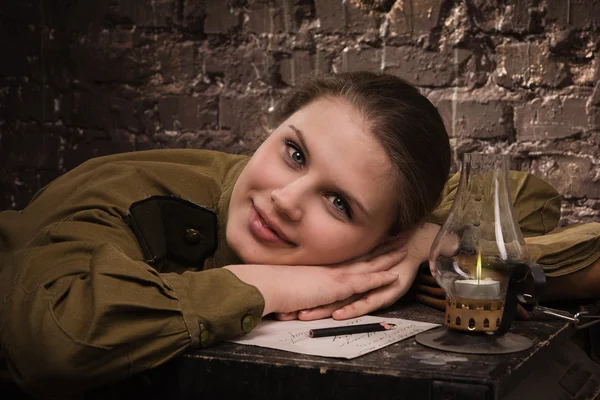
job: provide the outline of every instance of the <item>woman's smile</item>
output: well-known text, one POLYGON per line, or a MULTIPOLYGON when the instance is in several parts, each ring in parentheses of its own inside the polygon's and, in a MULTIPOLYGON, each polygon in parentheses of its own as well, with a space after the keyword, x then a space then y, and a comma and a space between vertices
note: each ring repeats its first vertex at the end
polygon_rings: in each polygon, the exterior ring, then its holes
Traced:
POLYGON ((276 222, 268 219, 265 215, 265 213, 258 210, 253 202, 251 201, 249 213, 249 230, 256 239, 264 243, 269 244, 289 246, 295 246, 295 244, 288 240, 287 236, 283 232, 276 222))
POLYGON ((385 238, 396 215, 397 187, 390 178, 391 164, 383 148, 371 133, 355 107, 339 99, 322 98, 297 111, 276 129, 254 154, 235 184, 230 203, 226 232, 228 244, 245 263, 252 264, 311 265, 334 264, 360 256, 371 250, 385 238))

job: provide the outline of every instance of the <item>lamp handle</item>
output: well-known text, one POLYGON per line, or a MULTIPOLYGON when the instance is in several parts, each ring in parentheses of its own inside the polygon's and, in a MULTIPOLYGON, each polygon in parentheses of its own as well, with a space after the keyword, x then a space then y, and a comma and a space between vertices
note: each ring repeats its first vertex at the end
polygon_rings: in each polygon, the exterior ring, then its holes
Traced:
POLYGON ((536 302, 545 288, 546 278, 543 270, 538 264, 530 263, 528 264, 521 264, 516 268, 513 269, 508 285, 504 309, 501 323, 499 327, 494 333, 494 335, 503 335, 508 332, 512 324, 517 308, 519 301, 527 302, 536 302), (529 274, 533 277, 532 293, 528 294, 524 293, 525 287, 525 283, 529 274), (523 273, 523 267, 528 267, 528 273, 523 273), (523 299, 528 299, 527 301, 523 299))

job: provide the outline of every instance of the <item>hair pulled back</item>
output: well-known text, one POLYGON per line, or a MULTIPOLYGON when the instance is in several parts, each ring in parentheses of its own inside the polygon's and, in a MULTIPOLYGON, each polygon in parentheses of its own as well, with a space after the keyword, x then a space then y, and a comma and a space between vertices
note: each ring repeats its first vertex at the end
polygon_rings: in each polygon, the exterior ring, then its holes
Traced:
POLYGON ((316 100, 325 97, 343 99, 360 111, 370 131, 384 148, 391 161, 399 191, 397 219, 391 229, 392 233, 407 231, 415 227, 435 206, 447 181, 451 162, 451 152, 448 135, 442 119, 433 104, 419 92, 417 88, 400 78, 387 74, 367 72, 349 72, 306 77, 296 84, 278 104, 275 111, 276 119, 281 122, 303 107, 316 100))

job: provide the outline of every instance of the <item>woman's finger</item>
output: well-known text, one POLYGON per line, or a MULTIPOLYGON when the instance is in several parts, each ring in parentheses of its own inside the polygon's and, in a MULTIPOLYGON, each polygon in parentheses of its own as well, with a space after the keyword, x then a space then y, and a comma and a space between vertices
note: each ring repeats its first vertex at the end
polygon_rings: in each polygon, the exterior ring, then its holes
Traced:
POLYGON ((347 263, 352 263, 362 261, 370 260, 393 251, 399 250, 406 246, 409 235, 406 233, 399 233, 396 237, 386 241, 378 245, 372 250, 368 253, 360 257, 351 260, 347 263))
POLYGON ((336 268, 344 272, 357 274, 358 273, 367 273, 388 270, 405 259, 408 253, 406 248, 399 249, 396 249, 372 259, 368 260, 360 261, 345 265, 341 265, 336 268))
POLYGON ((390 306, 408 291, 412 283, 412 279, 400 279, 392 284, 375 289, 371 291, 352 303, 345 306, 333 312, 331 316, 335 319, 346 319, 361 316, 382 308, 390 306))
POLYGON ((289 312, 287 313, 275 313, 274 315, 277 320, 282 321, 287 321, 294 320, 298 319, 298 312, 289 312))
POLYGON ((332 313, 332 317, 339 320, 353 318, 364 315, 379 309, 387 307, 391 297, 389 294, 379 293, 376 290, 372 293, 367 294, 358 300, 337 310, 332 313))
POLYGON ((341 302, 337 302, 331 304, 314 308, 313 309, 303 310, 298 313, 298 319, 300 320, 307 321, 320 319, 327 318, 331 317, 332 313, 336 310, 346 305, 346 303, 341 302))
POLYGON ((368 292, 369 291, 380 287, 389 285, 397 280, 399 276, 398 272, 385 270, 387 271, 383 271, 355 274, 345 274, 339 278, 342 284, 342 289, 337 297, 336 301, 345 299, 355 294, 368 292))
POLYGON ((298 320, 315 320, 320 319, 327 318, 331 317, 333 312, 359 299, 363 294, 357 294, 347 299, 330 304, 305 310, 301 310, 298 314, 298 320))

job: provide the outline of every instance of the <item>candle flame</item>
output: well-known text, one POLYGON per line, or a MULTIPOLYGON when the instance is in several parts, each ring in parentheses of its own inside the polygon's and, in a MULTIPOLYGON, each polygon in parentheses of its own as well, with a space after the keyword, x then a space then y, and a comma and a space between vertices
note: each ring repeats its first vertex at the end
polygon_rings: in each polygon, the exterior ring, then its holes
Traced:
POLYGON ((478 253, 477 260, 476 273, 478 284, 480 284, 481 276, 481 272, 482 268, 481 263, 481 253, 478 253))

